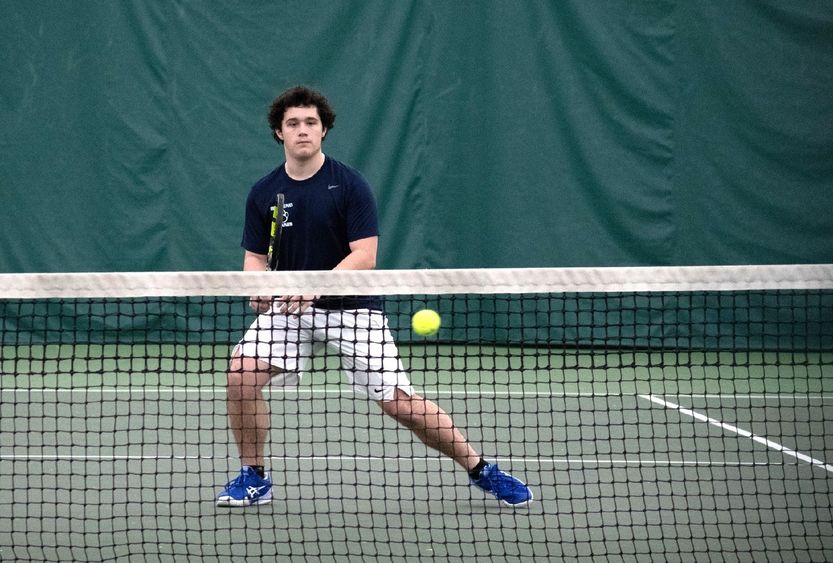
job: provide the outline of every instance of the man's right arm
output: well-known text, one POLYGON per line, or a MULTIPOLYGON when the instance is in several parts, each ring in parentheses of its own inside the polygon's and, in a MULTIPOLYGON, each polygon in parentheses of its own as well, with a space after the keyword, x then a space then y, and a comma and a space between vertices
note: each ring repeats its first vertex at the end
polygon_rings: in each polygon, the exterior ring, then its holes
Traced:
MULTIPOLYGON (((314 300, 318 296, 312 295, 301 295, 297 296, 283 296, 279 297, 269 296, 255 296, 251 297, 249 303, 251 308, 260 314, 267 312, 271 309, 273 302, 277 301, 279 305, 277 310, 281 313, 288 314, 299 315, 312 306, 314 300)), ((244 254, 244 258, 243 271, 267 271, 267 256, 246 250, 244 254)))
MULTIPOLYGON (((267 267, 267 256, 246 250, 244 253, 243 268, 244 271, 266 271, 267 267)), ((273 300, 272 296, 252 296, 249 301, 250 307, 258 313, 266 313, 270 308, 273 300)))
POLYGON ((267 255, 259 254, 246 250, 244 253, 243 268, 244 271, 267 271, 267 255))

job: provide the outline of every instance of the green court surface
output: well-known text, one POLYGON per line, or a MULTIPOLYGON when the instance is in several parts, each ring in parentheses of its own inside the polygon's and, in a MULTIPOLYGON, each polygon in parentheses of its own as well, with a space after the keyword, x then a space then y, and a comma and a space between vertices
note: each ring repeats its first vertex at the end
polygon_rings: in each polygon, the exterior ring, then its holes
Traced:
POLYGON ((227 423, 223 383, 228 346, 96 346, 2 347, 0 386, 0 505, 0 560, 129 561, 296 560, 300 561, 449 560, 475 558, 514 561, 831 561, 833 555, 833 354, 680 352, 661 353, 432 345, 401 348, 417 389, 446 409, 480 451, 528 482, 537 498, 529 508, 510 509, 468 487, 465 473, 418 442, 367 401, 353 399, 331 358, 322 360, 298 389, 270 389, 272 428, 269 451, 275 498, 271 504, 245 509, 216 508, 212 498, 239 467, 227 423))

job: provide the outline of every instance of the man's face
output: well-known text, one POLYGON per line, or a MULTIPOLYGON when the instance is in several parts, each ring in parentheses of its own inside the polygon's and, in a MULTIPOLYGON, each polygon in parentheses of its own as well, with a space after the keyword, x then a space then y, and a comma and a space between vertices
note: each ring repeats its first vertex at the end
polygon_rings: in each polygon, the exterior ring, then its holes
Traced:
POLYGON ((321 150, 321 144, 326 132, 321 121, 316 106, 308 107, 290 107, 285 111, 281 125, 281 129, 276 131, 277 136, 284 142, 285 149, 287 156, 299 160, 306 160, 318 154, 321 150))

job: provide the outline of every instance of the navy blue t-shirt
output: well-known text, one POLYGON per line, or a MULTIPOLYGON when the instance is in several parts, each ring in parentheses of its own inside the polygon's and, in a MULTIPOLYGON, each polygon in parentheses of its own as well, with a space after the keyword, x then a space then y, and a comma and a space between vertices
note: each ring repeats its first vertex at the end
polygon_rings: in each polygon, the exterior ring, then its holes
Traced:
MULTIPOLYGON (((368 184, 356 170, 330 157, 326 157, 321 169, 309 179, 298 181, 288 177, 283 164, 253 185, 247 199, 244 230, 241 247, 256 254, 267 254, 273 206, 278 192, 285 195, 282 238, 281 236, 278 270, 330 270, 350 253, 349 242, 379 235, 378 219, 374 197, 368 184)), ((362 308, 381 309, 381 298, 374 297, 322 298, 316 301, 315 306, 323 308, 362 308)))

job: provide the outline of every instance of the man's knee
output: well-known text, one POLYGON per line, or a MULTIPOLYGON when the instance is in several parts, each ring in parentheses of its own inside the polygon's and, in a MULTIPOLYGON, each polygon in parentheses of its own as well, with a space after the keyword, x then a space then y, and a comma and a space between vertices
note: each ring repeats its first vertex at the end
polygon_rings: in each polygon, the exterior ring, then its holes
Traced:
POLYGON ((394 399, 379 402, 383 412, 395 419, 405 423, 415 415, 421 413, 422 409, 418 403, 426 401, 423 398, 416 394, 409 395, 399 388, 395 388, 394 399))
POLYGON ((273 368, 258 360, 248 357, 234 356, 230 362, 227 378, 227 391, 229 399, 239 399, 248 397, 260 392, 263 386, 268 383, 273 374, 273 368))

